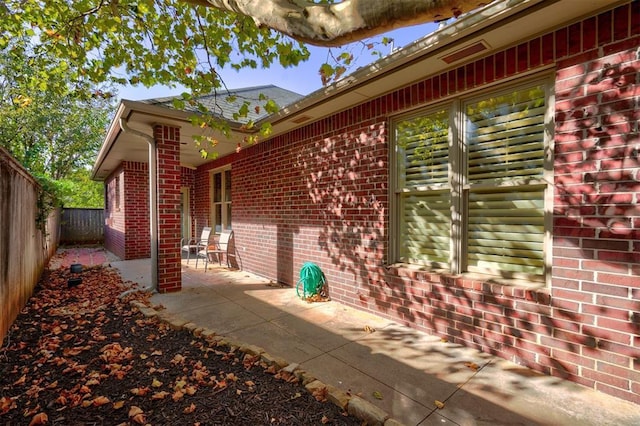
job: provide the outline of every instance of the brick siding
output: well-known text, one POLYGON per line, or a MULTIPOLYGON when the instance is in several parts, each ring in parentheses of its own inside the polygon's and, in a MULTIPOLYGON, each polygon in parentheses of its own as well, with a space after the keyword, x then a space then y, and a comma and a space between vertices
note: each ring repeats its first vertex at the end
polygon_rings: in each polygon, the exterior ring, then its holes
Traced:
POLYGON ((181 266, 179 246, 181 237, 180 187, 181 183, 180 150, 180 128, 158 125, 153 128, 156 145, 158 176, 157 175, 158 186, 157 190, 158 200, 158 291, 163 293, 181 290, 181 266))
POLYGON ((105 180, 105 187, 107 188, 108 202, 105 207, 105 248, 124 260, 147 258, 150 256, 150 235, 148 181, 148 164, 125 161, 105 180), (120 185, 120 189, 116 191, 116 183, 120 185), (116 201, 116 194, 119 195, 120 200, 116 201))
POLYGON ((639 113, 640 81, 640 2, 633 2, 434 76, 254 146, 196 170, 194 217, 202 227, 210 218, 210 169, 232 162, 233 227, 243 268, 293 286, 303 262, 316 261, 327 276, 331 298, 457 342, 640 404, 640 214, 639 113), (388 120, 391 115, 511 78, 550 68, 556 79, 555 180, 552 281, 550 288, 536 290, 497 284, 468 276, 454 276, 386 266, 389 228, 389 155, 388 120))

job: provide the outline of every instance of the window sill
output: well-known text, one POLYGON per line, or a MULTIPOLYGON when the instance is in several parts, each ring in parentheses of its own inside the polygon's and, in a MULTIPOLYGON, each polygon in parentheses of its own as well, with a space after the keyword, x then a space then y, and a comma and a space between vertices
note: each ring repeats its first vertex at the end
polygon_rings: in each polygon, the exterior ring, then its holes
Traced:
POLYGON ((462 287, 478 286, 482 286, 484 291, 497 292, 493 287, 511 287, 528 291, 539 291, 544 292, 548 289, 544 282, 520 279, 504 278, 492 275, 473 272, 467 272, 460 274, 453 274, 447 269, 440 269, 417 265, 401 263, 394 263, 396 264, 387 265, 386 269, 395 275, 404 276, 408 275, 413 279, 420 279, 433 282, 439 282, 449 285, 454 285, 462 287), (492 288, 485 288, 488 286, 492 288))

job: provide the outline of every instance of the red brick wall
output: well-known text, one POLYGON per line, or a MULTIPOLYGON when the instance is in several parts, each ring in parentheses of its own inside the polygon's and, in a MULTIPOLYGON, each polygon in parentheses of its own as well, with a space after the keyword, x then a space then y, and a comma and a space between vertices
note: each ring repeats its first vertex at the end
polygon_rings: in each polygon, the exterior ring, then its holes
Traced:
POLYGON ((181 180, 180 175, 181 171, 180 162, 180 128, 159 125, 154 128, 154 136, 156 143, 157 164, 158 172, 158 187, 157 191, 158 199, 158 292, 165 292, 177 291, 181 289, 180 241, 181 237, 180 220, 180 190, 181 180))
POLYGON ((143 163, 131 162, 123 162, 124 172, 124 181, 123 196, 124 202, 122 208, 125 212, 126 221, 125 260, 145 258, 150 257, 150 231, 149 186, 148 165, 143 163))
POLYGON ((148 169, 146 164, 131 162, 123 162, 119 168, 113 172, 105 182, 107 202, 105 208, 105 248, 124 260, 146 258, 150 256, 150 235, 148 189, 148 169), (120 189, 115 189, 118 184, 120 189))
MULTIPOLYGON (((639 136, 640 2, 635 2, 536 38, 424 80, 292 132, 241 151, 232 158, 233 227, 243 268, 294 286, 302 262, 313 261, 320 265, 327 277, 331 296, 336 300, 497 355, 551 375, 563 377, 640 404, 640 213, 638 205, 640 194, 639 136), (555 197, 552 287, 534 290, 474 279, 386 266, 388 247, 389 169, 387 128, 390 115, 543 68, 556 75, 555 197)), ((197 171, 196 216, 209 218, 209 183, 204 169, 197 171)), ((222 164, 218 162, 207 166, 207 171, 222 164)))
POLYGON ((639 132, 640 106, 638 102, 640 66, 640 4, 636 2, 577 24, 575 29, 592 28, 596 30, 581 37, 570 37, 565 30, 556 31, 556 41, 568 39, 567 55, 557 60, 556 87, 555 174, 556 193, 554 204, 554 260, 550 318, 559 326, 541 337, 541 344, 551 349, 543 361, 547 364, 558 363, 557 374, 565 374, 573 380, 620 397, 640 403, 640 316, 640 139, 639 132))
POLYGON ((121 165, 118 169, 114 170, 110 176, 105 181, 105 223, 104 227, 105 241, 105 248, 120 258, 125 260, 125 229, 124 212, 118 206, 116 199, 116 194, 120 195, 116 188, 117 185, 122 185, 124 171, 121 165))

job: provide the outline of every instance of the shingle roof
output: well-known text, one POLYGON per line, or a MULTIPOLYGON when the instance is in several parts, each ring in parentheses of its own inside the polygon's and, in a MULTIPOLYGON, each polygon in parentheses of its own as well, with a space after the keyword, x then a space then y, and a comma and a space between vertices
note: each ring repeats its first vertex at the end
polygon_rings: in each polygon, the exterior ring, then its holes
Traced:
MULTIPOLYGON (((303 95, 284 89, 274 85, 264 85, 244 88, 220 90, 212 94, 200 96, 195 98, 198 102, 206 107, 211 112, 228 120, 243 123, 247 122, 251 120, 256 121, 269 115, 264 106, 267 100, 273 100, 279 108, 286 106, 295 102, 303 97, 303 95), (244 102, 249 102, 248 113, 246 117, 235 117, 244 102)), ((172 96, 170 97, 165 97, 142 100, 139 102, 163 106, 172 109, 176 109, 173 103, 174 99, 181 99, 181 96, 172 96)), ((184 110, 196 113, 199 112, 197 106, 186 103, 184 110)))

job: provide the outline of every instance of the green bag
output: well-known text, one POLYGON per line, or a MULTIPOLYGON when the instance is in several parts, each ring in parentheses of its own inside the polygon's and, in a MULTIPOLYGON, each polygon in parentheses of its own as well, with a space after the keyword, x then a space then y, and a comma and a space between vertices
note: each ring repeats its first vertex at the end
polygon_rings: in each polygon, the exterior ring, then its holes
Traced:
POLYGON ((325 283, 324 275, 319 267, 315 264, 311 262, 305 262, 300 271, 300 279, 297 284, 296 291, 299 298, 306 299, 320 293, 325 283), (300 289, 301 285, 302 287, 302 295, 300 289))

